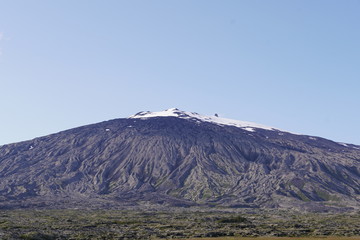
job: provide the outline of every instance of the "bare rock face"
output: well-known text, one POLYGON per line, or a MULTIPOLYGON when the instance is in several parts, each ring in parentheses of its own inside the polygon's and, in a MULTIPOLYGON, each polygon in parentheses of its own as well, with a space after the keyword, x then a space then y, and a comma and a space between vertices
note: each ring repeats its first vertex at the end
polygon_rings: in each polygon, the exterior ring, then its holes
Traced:
POLYGON ((182 116, 160 116, 146 117, 146 113, 140 113, 137 117, 113 120, 77 128, 23 142, 0 146, 0 207, 116 207, 140 205, 182 206, 201 205, 210 206, 291 208, 309 210, 323 210, 336 209, 340 210, 359 209, 360 201, 360 146, 341 144, 326 139, 293 134, 270 128, 231 125, 199 119, 181 112, 182 116))

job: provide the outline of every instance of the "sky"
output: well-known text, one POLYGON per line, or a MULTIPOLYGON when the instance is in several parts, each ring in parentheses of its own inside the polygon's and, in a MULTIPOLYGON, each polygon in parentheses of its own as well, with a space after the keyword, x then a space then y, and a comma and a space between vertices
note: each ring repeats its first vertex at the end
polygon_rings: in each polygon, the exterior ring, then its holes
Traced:
POLYGON ((221 117, 253 122, 312 136, 320 136, 340 142, 360 144, 360 0, 354 0, 184 0, 64 0, 60 1, 40 0, 0 0, 0 145, 27 140, 75 127, 116 118, 124 118, 141 111, 159 111, 175 107, 183 110, 208 115, 218 113, 221 117))

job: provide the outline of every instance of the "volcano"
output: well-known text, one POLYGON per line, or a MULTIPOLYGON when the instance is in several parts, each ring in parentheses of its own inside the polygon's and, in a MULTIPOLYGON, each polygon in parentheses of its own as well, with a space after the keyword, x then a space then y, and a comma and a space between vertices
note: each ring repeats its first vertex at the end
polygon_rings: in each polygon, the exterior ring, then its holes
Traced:
POLYGON ((102 208, 119 208, 136 206, 187 207, 195 206, 241 208, 265 208, 294 209, 314 211, 321 210, 335 210, 340 211, 360 209, 360 146, 335 142, 319 137, 296 134, 275 128, 253 123, 221 118, 217 116, 206 116, 173 108, 159 112, 140 112, 127 118, 116 119, 72 129, 27 141, 0 146, 0 208, 39 207, 67 208, 71 207, 102 208))

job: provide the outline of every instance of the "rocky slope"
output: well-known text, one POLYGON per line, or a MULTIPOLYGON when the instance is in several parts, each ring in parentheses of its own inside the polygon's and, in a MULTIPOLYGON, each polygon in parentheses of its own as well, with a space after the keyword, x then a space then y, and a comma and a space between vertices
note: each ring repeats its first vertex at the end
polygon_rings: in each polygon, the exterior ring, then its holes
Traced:
POLYGON ((0 146, 0 207, 34 207, 38 206, 51 207, 116 207, 137 205, 186 206, 196 205, 238 207, 271 207, 315 210, 320 209, 360 209, 360 146, 338 143, 321 138, 302 135, 297 135, 261 125, 213 117, 207 117, 174 109, 158 113, 142 112, 129 118, 117 119, 73 129, 23 142, 0 146))

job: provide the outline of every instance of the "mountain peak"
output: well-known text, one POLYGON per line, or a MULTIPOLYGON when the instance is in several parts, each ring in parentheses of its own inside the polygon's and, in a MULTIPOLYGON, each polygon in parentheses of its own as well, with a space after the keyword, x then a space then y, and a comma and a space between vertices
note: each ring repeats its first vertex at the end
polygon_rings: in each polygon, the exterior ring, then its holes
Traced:
POLYGON ((177 108, 171 108, 166 110, 158 112, 143 111, 129 117, 130 118, 142 118, 161 117, 184 117, 185 111, 182 111, 177 108))
POLYGON ((176 206, 263 207, 291 209, 332 210, 360 209, 360 170, 359 165, 360 153, 359 146, 348 144, 339 144, 322 138, 286 133, 262 125, 195 113, 173 108, 158 112, 141 112, 127 119, 115 119, 64 131, 28 141, 0 146, 0 208, 56 206, 62 208, 78 206, 86 208, 147 206, 151 203, 161 207, 176 206))
POLYGON ((134 118, 145 119, 157 117, 175 117, 203 122, 208 122, 220 125, 232 126, 241 128, 245 130, 253 132, 255 129, 276 130, 280 130, 275 128, 255 123, 249 122, 230 119, 218 117, 218 113, 213 116, 202 115, 195 112, 189 112, 180 110, 177 108, 171 108, 166 110, 157 112, 143 111, 129 117, 130 118, 134 118))

